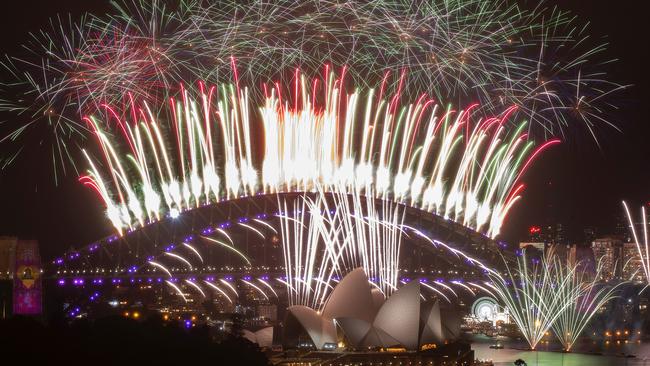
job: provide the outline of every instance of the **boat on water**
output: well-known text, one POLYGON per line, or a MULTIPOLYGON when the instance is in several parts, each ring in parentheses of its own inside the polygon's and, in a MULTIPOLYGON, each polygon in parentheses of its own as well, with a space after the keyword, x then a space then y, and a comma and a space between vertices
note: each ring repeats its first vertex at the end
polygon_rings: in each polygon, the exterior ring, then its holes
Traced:
POLYGON ((504 347, 502 343, 500 342, 498 342, 489 346, 490 349, 503 349, 504 347))

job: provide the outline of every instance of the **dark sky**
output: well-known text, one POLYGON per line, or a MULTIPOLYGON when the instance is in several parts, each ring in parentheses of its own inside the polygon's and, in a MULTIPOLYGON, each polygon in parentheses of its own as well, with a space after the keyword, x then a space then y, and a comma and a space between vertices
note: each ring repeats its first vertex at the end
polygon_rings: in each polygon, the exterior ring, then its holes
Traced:
MULTIPOLYGON (((650 127, 648 123, 650 104, 648 65, 649 29, 647 14, 638 1, 618 1, 615 5, 610 1, 567 1, 555 0, 547 3, 574 12, 583 21, 591 21, 591 34, 596 38, 604 37, 610 44, 607 57, 621 59, 614 66, 607 69, 608 79, 625 84, 635 84, 628 91, 617 96, 618 111, 615 120, 624 132, 602 127, 599 131, 600 149, 586 136, 573 136, 569 142, 553 149, 541 157, 523 180, 529 185, 523 199, 511 213, 505 227, 506 239, 513 241, 519 238, 529 225, 542 224, 549 217, 568 226, 571 236, 579 241, 583 226, 598 226, 604 234, 613 227, 615 218, 622 213, 620 199, 629 200, 636 208, 641 203, 650 202, 650 176, 648 160, 650 156, 650 127)), ((18 162, 0 174, 0 235, 5 234, 40 240, 43 255, 49 259, 71 246, 80 246, 111 233, 111 228, 94 193, 77 182, 74 174, 68 176, 57 187, 53 185, 51 165, 43 162, 43 156, 36 151, 23 154, 18 162)), ((103 12, 109 9, 108 1, 68 0, 46 1, 22 0, 3 3, 0 15, 0 53, 14 53, 25 39, 28 32, 40 30, 50 17, 58 13, 78 15, 86 11, 103 12)))

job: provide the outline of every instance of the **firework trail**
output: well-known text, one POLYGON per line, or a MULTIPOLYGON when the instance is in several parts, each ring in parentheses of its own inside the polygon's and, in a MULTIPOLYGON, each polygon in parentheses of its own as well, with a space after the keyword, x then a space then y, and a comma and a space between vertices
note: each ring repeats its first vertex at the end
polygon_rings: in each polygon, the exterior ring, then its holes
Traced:
POLYGON ((650 280, 650 255, 649 248, 650 242, 648 236, 648 225, 646 213, 644 205, 641 208, 641 215, 643 235, 641 239, 637 232, 633 218, 627 204, 623 201, 622 203, 628 219, 628 223, 630 227, 630 232, 636 245, 638 257, 640 261, 642 270, 646 281, 646 286, 641 291, 646 289, 650 280))
MULTIPOLYGON (((277 195, 279 211, 272 220, 265 221, 258 219, 251 220, 245 225, 232 225, 238 229, 259 235, 266 241, 266 233, 273 233, 281 237, 285 276, 275 279, 287 287, 288 303, 303 305, 318 309, 325 303, 334 288, 333 284, 352 270, 361 267, 368 273, 371 285, 387 297, 405 281, 398 281, 401 247, 403 240, 423 239, 422 244, 444 249, 464 263, 479 267, 484 271, 490 270, 479 261, 440 241, 432 239, 414 227, 404 225, 407 207, 394 201, 377 199, 373 194, 366 194, 363 188, 349 186, 342 184, 325 189, 317 183, 311 191, 296 195, 277 195)), ((129 274, 133 271, 161 272, 169 286, 188 301, 188 296, 208 297, 206 289, 222 297, 225 302, 234 303, 235 299, 231 295, 238 297, 236 284, 229 278, 219 280, 222 284, 216 285, 214 276, 200 280, 187 276, 188 271, 206 270, 207 259, 205 251, 214 247, 238 255, 244 270, 251 269, 253 262, 238 247, 228 231, 215 227, 202 230, 202 235, 190 236, 177 245, 172 244, 160 250, 158 254, 149 256, 141 266, 129 267, 129 274), (221 285, 227 287, 231 294, 226 293, 221 285)), ((256 285, 251 278, 244 277, 241 282, 257 292, 267 301, 281 298, 265 277, 256 280, 264 286, 256 285)), ((423 286, 430 289, 435 296, 452 302, 451 295, 457 298, 458 294, 451 286, 435 280, 431 285, 423 282, 423 286)), ((474 295, 474 290, 459 281, 450 281, 451 285, 474 295)))
POLYGON ((541 260, 533 259, 531 264, 527 263, 532 260, 527 257, 524 249, 523 255, 517 258, 517 267, 513 270, 506 262, 506 273, 504 277, 494 270, 490 270, 486 273, 491 282, 485 282, 486 291, 490 293, 509 309, 511 316, 529 345, 533 350, 559 317, 571 318, 566 309, 574 305, 576 301, 583 293, 583 288, 571 286, 576 276, 577 267, 559 268, 563 265, 555 257, 545 257, 541 260))
MULTIPOLYGON (((70 164, 76 170, 77 156, 75 150, 69 148, 81 144, 89 136, 87 127, 80 121, 79 116, 95 113, 105 104, 118 104, 127 93, 134 98, 163 101, 165 97, 157 92, 169 85, 178 85, 183 80, 176 65, 177 60, 173 60, 157 42, 154 28, 148 35, 141 33, 143 29, 127 23, 103 22, 98 17, 88 14, 76 21, 60 17, 50 19, 49 28, 30 34, 30 40, 22 46, 26 53, 20 56, 6 56, 1 66, 13 77, 2 81, 3 96, 0 100, 0 109, 17 114, 20 124, 12 131, 0 135, 0 140, 4 142, 37 139, 41 145, 46 143, 52 145, 51 154, 55 174, 60 170, 64 173, 70 164), (35 125, 45 127, 35 129, 35 125)), ((165 25, 179 14, 167 13, 164 8, 152 7, 148 9, 147 21, 153 27, 157 24, 165 25)), ((15 159, 14 155, 4 159, 15 159)))
MULTIPOLYGON (((198 80, 219 84, 235 79, 250 84, 278 80, 284 85, 290 84, 295 66, 315 74, 325 62, 337 67, 348 66, 348 79, 366 90, 380 83, 386 76, 408 70, 410 77, 401 81, 401 89, 413 99, 424 93, 462 105, 478 102, 482 115, 494 115, 509 105, 518 105, 517 120, 525 118, 531 121, 528 128, 539 137, 558 136, 577 126, 595 137, 599 125, 612 125, 607 116, 616 107, 608 101, 610 95, 623 87, 604 78, 603 63, 604 44, 592 43, 588 28, 568 13, 540 5, 527 10, 510 1, 455 0, 426 2, 386 1, 379 2, 314 0, 269 2, 261 1, 223 1, 212 5, 190 0, 171 5, 163 1, 127 1, 116 3, 114 11, 102 16, 89 14, 78 20, 54 18, 48 28, 34 34, 24 46, 27 55, 8 55, 3 62, 10 78, 2 82, 4 93, 0 108, 21 115, 16 122, 5 126, 0 139, 21 145, 27 135, 36 136, 40 143, 50 143, 55 170, 60 170, 77 160, 76 151, 68 148, 81 144, 89 132, 78 116, 94 114, 105 105, 117 105, 126 94, 159 106, 167 99, 183 93, 175 87, 198 80), (242 67, 238 72, 233 67, 233 60, 239 60, 242 67)), ((267 96, 257 87, 251 97, 258 103, 267 96)), ((5 164, 15 159, 16 151, 4 156, 5 164)))
POLYGON ((563 345, 565 351, 570 351, 575 342, 596 313, 608 302, 615 297, 618 289, 627 282, 622 281, 613 286, 605 284, 599 284, 604 263, 599 259, 595 273, 587 273, 587 267, 582 262, 569 260, 565 262, 558 259, 558 265, 552 267, 553 275, 556 279, 556 283, 565 283, 567 286, 560 286, 554 296, 559 297, 561 302, 568 305, 559 314, 552 326, 553 331, 563 345), (568 281, 564 282, 568 277, 568 281))
MULTIPOLYGON (((286 201, 279 202, 280 210, 280 229, 283 253, 283 261, 286 273, 285 283, 288 289, 289 305, 303 304, 316 308, 321 297, 313 294, 322 292, 324 283, 328 282, 324 277, 325 273, 336 270, 337 259, 336 254, 331 248, 323 248, 319 236, 319 232, 314 220, 310 220, 310 214, 306 199, 291 203, 286 201), (317 286, 316 290, 312 289, 313 283, 317 286)), ((321 216, 317 214, 313 216, 317 220, 321 216)))
MULTIPOLYGON (((446 250, 466 263, 488 270, 481 262, 444 243, 430 238, 414 228, 404 225, 405 209, 403 205, 387 200, 377 200, 361 193, 362 189, 352 189, 341 185, 327 192, 318 185, 314 192, 306 193, 294 199, 278 197, 281 212, 279 216, 285 268, 285 278, 283 282, 288 288, 287 294, 291 305, 302 305, 317 309, 322 307, 333 289, 331 284, 356 268, 363 268, 367 274, 371 285, 388 298, 403 282, 398 279, 401 247, 404 240, 416 237, 425 239, 424 243, 446 250)), ((453 288, 443 283, 433 282, 440 290, 423 282, 423 285, 450 302, 443 290, 457 296, 453 288)), ((464 289, 472 290, 461 284, 464 289)))
POLYGON ((109 106, 105 106, 104 123, 92 116, 84 119, 96 138, 100 160, 83 151, 91 169, 79 180, 97 191, 107 208, 107 216, 120 233, 202 205, 253 194, 308 191, 319 183, 326 190, 338 185, 357 188, 377 198, 388 199, 437 214, 492 237, 498 235, 508 212, 520 198, 524 186, 521 179, 536 156, 560 140, 550 140, 536 147, 526 132, 527 123, 520 123, 514 129, 507 126, 515 108, 511 107, 500 116, 483 119, 473 117, 474 104, 464 110, 443 109, 432 100, 421 96, 414 104, 401 105, 399 92, 389 95, 386 90, 346 93, 342 86, 345 80, 330 72, 325 80, 316 79, 309 81, 296 70, 292 93, 284 97, 282 87, 277 84, 267 90, 267 99, 259 109, 263 130, 255 129, 248 89, 226 84, 217 89, 199 85, 198 102, 185 90, 181 101, 171 100, 167 121, 159 119, 148 105, 131 105, 122 113, 109 106), (115 125, 116 135, 111 135, 101 127, 109 123, 115 125))
POLYGON ((383 201, 378 209, 374 197, 362 195, 359 189, 348 195, 347 187, 340 186, 328 195, 321 187, 317 187, 316 197, 306 194, 291 202, 278 197, 279 204, 282 209, 280 219, 287 287, 294 288, 295 292, 288 291, 290 304, 301 304, 317 309, 324 304, 331 287, 333 277, 341 278, 351 271, 360 267, 364 269, 374 286, 387 296, 397 288, 398 279, 400 247, 404 236, 401 227, 404 219, 405 211, 393 202, 383 201))

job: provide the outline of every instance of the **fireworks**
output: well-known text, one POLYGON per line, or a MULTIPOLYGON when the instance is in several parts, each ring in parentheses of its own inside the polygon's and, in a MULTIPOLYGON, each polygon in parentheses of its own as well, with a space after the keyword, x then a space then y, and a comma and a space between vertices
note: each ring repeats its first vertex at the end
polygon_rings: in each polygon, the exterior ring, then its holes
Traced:
POLYGON ((293 202, 293 208, 285 199, 279 203, 283 210, 280 218, 287 286, 294 290, 289 292, 289 303, 293 305, 300 304, 316 309, 323 305, 330 290, 333 276, 340 278, 354 269, 361 267, 371 280, 371 284, 387 296, 397 288, 400 250, 404 235, 401 227, 403 223, 405 211, 393 202, 382 201, 380 208, 376 207, 374 198, 361 195, 358 189, 348 197, 346 187, 339 186, 330 196, 332 202, 328 202, 326 193, 319 187, 316 197, 312 198, 306 195, 293 202))
MULTIPOLYGON (((372 286, 388 298, 403 282, 398 279, 401 247, 405 239, 421 238, 425 244, 444 249, 465 263, 488 270, 481 262, 442 242, 432 239, 413 227, 404 225, 405 213, 404 207, 392 201, 382 200, 378 202, 371 196, 361 194, 361 189, 351 189, 340 184, 328 193, 318 185, 315 193, 306 193, 291 202, 278 198, 281 207, 280 222, 286 275, 283 282, 288 288, 289 301, 290 305, 303 305, 319 310, 325 303, 332 289, 332 283, 356 268, 363 268, 372 286)), ((422 280, 422 285, 433 292, 436 296, 451 301, 447 294, 457 297, 457 293, 451 286, 434 280, 431 285, 422 280)), ((470 287, 457 281, 451 281, 453 285, 473 293, 470 287)))
MULTIPOLYGON (((285 273, 284 277, 271 278, 264 276, 255 280, 245 275, 239 282, 258 293, 261 299, 272 301, 281 298, 270 281, 276 281, 285 286, 289 304, 309 306, 314 309, 320 309, 329 297, 334 283, 356 268, 362 268, 368 273, 371 285, 387 297, 408 280, 398 278, 401 247, 404 240, 422 239, 423 246, 429 245, 445 250, 466 264, 479 267, 484 271, 488 270, 481 262, 442 242, 432 239, 417 229, 403 224, 407 208, 395 202, 377 199, 363 194, 359 188, 348 193, 348 187, 338 186, 328 192, 316 185, 316 192, 306 192, 300 195, 277 196, 279 208, 277 214, 264 220, 239 220, 240 227, 251 234, 260 233, 265 241, 269 232, 281 236, 283 266, 285 273)), ((214 277, 209 276, 199 280, 195 277, 181 274, 211 269, 204 251, 216 244, 225 251, 235 253, 244 265, 241 269, 246 270, 251 268, 251 261, 230 239, 231 235, 225 229, 202 230, 205 235, 189 236, 180 244, 167 246, 158 254, 148 257, 144 267, 149 272, 161 271, 171 289, 186 301, 192 296, 207 297, 207 290, 212 290, 226 301, 233 303, 238 296, 237 282, 227 276, 216 282, 214 277), (191 292, 183 292, 182 286, 187 287, 191 292)), ((458 297, 458 289, 474 295, 474 290, 460 281, 450 281, 448 285, 440 280, 427 283, 426 279, 420 279, 424 287, 429 289, 434 296, 452 302, 453 297, 458 297)), ((129 267, 129 273, 139 271, 138 266, 129 267)))
POLYGON ((558 283, 567 277, 566 286, 558 286, 558 292, 554 295, 562 298, 561 303, 570 304, 563 309, 551 327, 566 351, 570 351, 578 338, 598 310, 615 297, 617 289, 626 282, 620 282, 614 286, 602 285, 598 283, 604 265, 599 259, 595 273, 587 273, 584 263, 568 260, 564 266, 560 261, 559 265, 553 267, 555 277, 557 277, 558 283))
POLYGON ((650 244, 648 236, 648 226, 645 208, 643 205, 641 208, 641 215, 643 235, 642 240, 637 232, 634 221, 627 204, 623 201, 623 206, 627 216, 631 234, 637 249, 638 257, 640 261, 645 280, 650 282, 650 263, 649 246, 650 244))
MULTIPOLYGON (((399 286, 399 259, 403 238, 414 236, 486 271, 492 281, 484 286, 471 284, 503 300, 532 349, 552 326, 568 351, 597 309, 611 298, 615 288, 597 289, 576 266, 563 267, 554 259, 529 266, 525 258, 519 259, 515 277, 508 268, 508 280, 470 256, 403 223, 407 206, 433 213, 490 237, 497 237, 507 216, 524 191, 522 179, 535 159, 569 130, 584 129, 597 141, 596 127, 610 124, 607 113, 616 107, 606 100, 623 86, 604 79, 600 59, 605 45, 590 45, 588 30, 567 13, 539 6, 528 11, 506 1, 461 0, 416 2, 396 0, 375 2, 319 0, 251 1, 222 1, 216 4, 190 0, 169 7, 162 1, 136 1, 117 4, 112 15, 52 20, 49 29, 35 34, 25 46, 28 56, 7 56, 3 64, 10 77, 2 85, 1 109, 22 116, 0 130, 0 142, 21 141, 33 132, 41 144, 51 140, 55 172, 71 163, 76 171, 79 154, 89 169, 78 180, 96 191, 105 206, 107 217, 120 235, 199 207, 261 194, 278 194, 279 228, 260 220, 235 224, 264 239, 269 230, 282 237, 285 278, 277 279, 288 287, 289 303, 321 308, 330 292, 332 280, 362 266, 373 286, 387 296, 399 286), (297 200, 289 202, 279 193, 302 192, 297 200), (456 110, 442 101, 466 107, 456 110)), ((238 297, 236 286, 225 280, 173 279, 171 263, 191 272, 205 259, 196 243, 184 242, 147 260, 148 266, 169 276, 165 282, 187 301, 180 285, 205 298, 212 289, 231 303, 238 297)), ((227 250, 248 266, 252 263, 223 229, 200 236, 201 242, 227 250)), ((242 279, 242 283, 268 301, 279 296, 267 280, 242 279)), ((639 241, 625 205, 646 276, 650 279, 647 228, 644 215, 644 247, 639 241)), ((449 284, 434 282, 422 286, 450 302, 458 294, 449 284)), ((456 281, 450 283, 474 295, 473 288, 456 281)), ((2 159, 7 164, 17 157, 14 151, 2 159)))
POLYGON ((599 260, 594 273, 589 273, 586 263, 569 258, 562 260, 551 247, 541 260, 526 257, 525 250, 517 260, 517 267, 513 272, 506 262, 507 275, 503 276, 493 270, 486 268, 487 274, 491 281, 486 283, 485 290, 500 300, 506 307, 531 348, 534 349, 551 327, 566 351, 570 351, 573 345, 595 314, 600 309, 615 296, 619 287, 624 285, 627 281, 622 281, 613 286, 598 283, 603 269, 603 262, 599 260))
POLYGON ((312 190, 318 183, 327 190, 336 185, 355 187, 377 198, 388 199, 443 216, 492 237, 498 235, 506 215, 519 198, 524 186, 520 179, 537 155, 560 140, 550 140, 536 148, 525 131, 528 124, 522 123, 512 130, 506 127, 515 108, 511 107, 500 116, 484 119, 473 117, 474 105, 458 112, 449 107, 443 110, 432 100, 421 97, 414 104, 401 105, 399 90, 390 96, 385 89, 346 93, 342 86, 345 80, 328 73, 324 82, 317 79, 309 82, 296 71, 292 94, 285 96, 279 83, 267 90, 267 100, 259 108, 263 130, 253 132, 252 109, 248 89, 225 84, 217 90, 201 85, 197 103, 186 89, 181 101, 170 101, 169 121, 159 120, 147 103, 142 106, 132 105, 123 114, 107 105, 104 123, 93 116, 85 119, 95 134, 105 169, 84 150, 91 170, 79 180, 96 190, 106 205, 108 217, 120 233, 201 205, 259 193, 298 192, 312 190), (111 136, 101 127, 108 124, 116 126, 117 136, 111 136), (262 161, 255 159, 258 146, 264 146, 262 161))
MULTIPOLYGON (((236 1, 207 5, 200 1, 186 1, 170 7, 161 1, 136 1, 117 4, 114 12, 105 16, 88 15, 79 20, 53 19, 49 29, 37 33, 24 45, 29 54, 21 57, 8 56, 3 64, 11 77, 3 82, 6 92, 0 107, 26 116, 0 136, 3 141, 18 140, 37 126, 49 127, 48 134, 37 128, 40 142, 52 140, 54 164, 65 168, 66 161, 75 162, 76 152, 68 147, 80 144, 88 132, 78 116, 95 114, 104 105, 116 105, 128 93, 139 102, 146 100, 156 105, 178 94, 169 92, 178 85, 202 79, 216 85, 234 79, 251 84, 279 80, 281 85, 290 85, 295 66, 314 74, 325 64, 348 68, 348 79, 366 90, 380 83, 386 74, 410 73, 400 88, 413 99, 424 93, 462 105, 478 102, 482 115, 494 115, 511 104, 518 106, 517 119, 530 119, 529 129, 543 139, 580 125, 594 136, 597 125, 608 124, 608 110, 615 108, 606 98, 621 86, 603 79, 602 62, 603 45, 589 43, 589 30, 568 13, 538 6, 528 11, 508 1, 457 0, 416 3, 405 1, 374 2, 314 0, 273 2, 253 1, 243 4, 236 1), (240 71, 233 70, 233 60, 239 60, 240 71)), ((251 97, 258 104, 267 96, 257 87, 251 97)))
POLYGON ((575 277, 575 268, 559 269, 560 263, 554 258, 545 258, 540 261, 535 259, 529 264, 530 258, 526 258, 525 253, 517 259, 517 268, 513 271, 506 265, 508 275, 502 276, 493 270, 488 271, 488 276, 492 282, 486 282, 487 289, 509 309, 509 313, 531 348, 534 349, 554 323, 568 307, 572 306, 581 293, 581 289, 569 286, 575 277), (556 276, 557 273, 562 273, 567 276, 556 276))

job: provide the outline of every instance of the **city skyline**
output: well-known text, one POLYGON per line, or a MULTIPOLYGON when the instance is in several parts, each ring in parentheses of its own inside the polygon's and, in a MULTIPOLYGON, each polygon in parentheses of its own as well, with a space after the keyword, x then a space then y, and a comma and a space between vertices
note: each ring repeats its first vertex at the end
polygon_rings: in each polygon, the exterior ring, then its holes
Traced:
POLYGON ((447 364, 462 366, 589 364, 617 365, 622 358, 637 365, 650 359, 650 226, 648 222, 650 171, 645 167, 650 153, 645 59, 648 30, 638 4, 549 0, 540 4, 526 0, 355 0, 207 1, 199 0, 37 1, 12 2, 0 16, 0 54, 0 192, 0 345, 30 361, 69 359, 71 365, 96 357, 107 363, 173 364, 222 360, 254 365, 447 364), (60 357, 56 350, 68 342, 70 353, 60 357))

